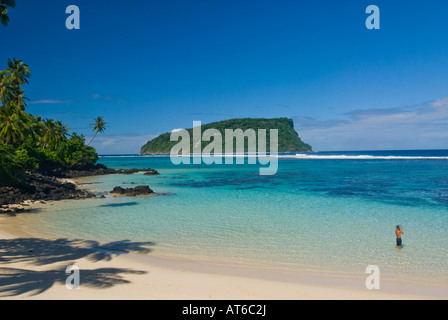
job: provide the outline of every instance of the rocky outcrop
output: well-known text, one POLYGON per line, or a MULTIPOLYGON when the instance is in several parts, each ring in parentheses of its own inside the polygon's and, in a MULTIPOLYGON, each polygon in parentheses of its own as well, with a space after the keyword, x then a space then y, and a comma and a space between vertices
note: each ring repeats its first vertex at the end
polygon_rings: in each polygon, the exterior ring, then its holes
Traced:
POLYGON ((77 167, 66 169, 59 168, 47 173, 47 174, 63 178, 74 178, 94 176, 102 175, 117 174, 134 174, 140 172, 145 172, 145 175, 157 175, 159 174, 157 170, 149 168, 145 169, 134 169, 136 168, 128 169, 115 169, 109 168, 101 164, 94 165, 85 166, 81 167, 77 167))
MULTIPOLYGON (((159 175, 158 171, 150 168, 144 169, 115 169, 109 168, 101 164, 67 169, 60 168, 38 173, 27 173, 26 178, 21 184, 14 186, 0 186, 0 207, 15 204, 20 204, 27 200, 38 201, 55 201, 71 199, 76 199, 95 198, 96 195, 86 190, 79 189, 75 184, 65 181, 65 179, 114 174, 134 174, 140 172, 145 172, 145 175, 159 175)), ((145 186, 129 189, 123 189, 124 191, 117 189, 115 193, 131 196, 149 194, 155 193, 149 187, 145 186)))
POLYGON ((148 176, 151 175, 158 175, 160 174, 157 170, 153 169, 146 169, 141 171, 147 171, 143 174, 148 176))
POLYGON ((28 174, 26 183, 15 186, 10 186, 0 187, 0 206, 5 205, 22 203, 27 200, 56 201, 68 199, 79 199, 96 197, 96 196, 88 191, 79 189, 72 183, 63 181, 63 180, 53 177, 46 176, 36 173, 28 174))
POLYGON ((155 192, 147 186, 138 186, 134 188, 123 188, 119 186, 116 186, 110 193, 112 194, 128 196, 132 196, 147 195, 154 194, 155 192))

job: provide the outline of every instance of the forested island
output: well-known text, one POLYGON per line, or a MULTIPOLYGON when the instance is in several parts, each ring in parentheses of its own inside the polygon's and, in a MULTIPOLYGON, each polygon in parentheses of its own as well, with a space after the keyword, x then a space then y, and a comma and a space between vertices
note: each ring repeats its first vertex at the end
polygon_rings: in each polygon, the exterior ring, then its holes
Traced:
MULTIPOLYGON (((224 137, 225 129, 231 129, 233 130, 240 129, 245 132, 248 129, 253 129, 256 133, 260 129, 265 129, 268 135, 266 149, 269 153, 269 131, 272 129, 278 129, 278 152, 284 153, 297 152, 311 152, 312 148, 310 145, 303 142, 294 128, 294 124, 292 119, 284 118, 265 119, 263 118, 241 118, 239 119, 231 119, 202 125, 202 131, 205 131, 209 129, 217 129, 224 137)), ((170 154, 171 150, 178 142, 176 141, 170 141, 171 132, 163 134, 148 142, 141 148, 141 154, 170 154)), ((193 136, 193 128, 190 129, 186 129, 191 136, 193 136)), ((202 149, 210 142, 202 141, 202 149)), ((193 142, 191 139, 191 153, 193 153, 193 142)), ((223 139, 223 145, 222 150, 225 150, 225 139, 223 139)))

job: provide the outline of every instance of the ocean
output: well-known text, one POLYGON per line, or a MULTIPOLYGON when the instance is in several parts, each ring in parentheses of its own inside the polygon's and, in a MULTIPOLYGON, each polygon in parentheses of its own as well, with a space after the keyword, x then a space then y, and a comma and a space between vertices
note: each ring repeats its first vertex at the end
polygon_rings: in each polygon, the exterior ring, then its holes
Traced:
POLYGON ((260 176, 258 165, 172 165, 169 156, 102 156, 99 162, 113 168, 155 168, 161 173, 157 176, 133 175, 113 175, 78 179, 83 186, 99 194, 106 194, 106 199, 64 201, 50 205, 31 217, 34 230, 53 236, 108 241, 128 240, 154 242, 153 254, 188 259, 251 265, 261 268, 274 268, 288 272, 298 271, 318 276, 366 278, 366 266, 377 265, 383 278, 415 284, 422 283, 448 288, 448 150, 409 151, 320 152, 308 154, 280 154, 277 174, 270 176, 260 176), (114 197, 107 193, 116 186, 129 187, 148 184, 157 194, 153 196, 127 197, 114 197), (395 225, 403 226, 403 249, 395 248, 395 225))

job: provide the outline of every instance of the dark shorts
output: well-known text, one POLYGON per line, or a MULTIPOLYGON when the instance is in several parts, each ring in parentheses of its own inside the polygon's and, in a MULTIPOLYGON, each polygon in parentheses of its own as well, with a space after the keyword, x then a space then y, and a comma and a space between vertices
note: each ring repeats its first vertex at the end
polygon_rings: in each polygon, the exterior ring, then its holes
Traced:
POLYGON ((396 240, 397 246, 402 246, 402 239, 401 238, 397 238, 396 240))

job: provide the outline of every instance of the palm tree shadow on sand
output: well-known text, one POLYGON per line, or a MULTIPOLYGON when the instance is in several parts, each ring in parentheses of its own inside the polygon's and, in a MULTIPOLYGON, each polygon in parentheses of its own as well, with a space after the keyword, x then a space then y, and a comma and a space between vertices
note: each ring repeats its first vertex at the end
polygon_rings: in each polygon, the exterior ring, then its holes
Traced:
MULTIPOLYGON (((154 246, 154 242, 144 242, 118 241, 101 244, 95 241, 60 239, 52 240, 36 238, 20 238, 16 239, 0 239, 0 297, 8 297, 26 294, 33 296, 43 293, 55 285, 64 285, 68 276, 66 272, 66 266, 75 264, 78 259, 85 258, 92 262, 109 261, 117 256, 129 253, 141 253, 146 254, 151 252, 150 246, 154 246), (11 267, 6 264, 25 263, 36 266, 51 266, 48 270, 38 271, 11 267)), ((130 281, 125 279, 125 275, 136 274, 141 275, 148 272, 123 268, 98 268, 100 269, 81 270, 81 286, 96 288, 108 288, 118 285, 130 283, 130 281)))

